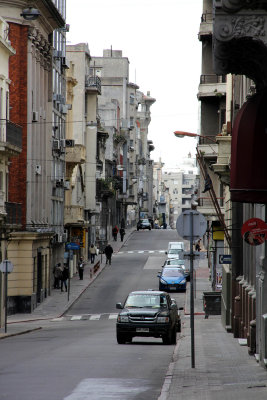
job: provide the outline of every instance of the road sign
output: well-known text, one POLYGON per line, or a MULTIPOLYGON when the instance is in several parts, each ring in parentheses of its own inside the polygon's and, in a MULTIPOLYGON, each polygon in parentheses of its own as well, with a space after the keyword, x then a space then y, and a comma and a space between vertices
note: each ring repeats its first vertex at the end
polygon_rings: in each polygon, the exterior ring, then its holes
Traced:
POLYGON ((232 262, 232 256, 230 255, 225 255, 221 254, 220 256, 219 254, 219 264, 231 264, 232 262))
POLYGON ((0 271, 4 273, 9 272, 7 273, 11 273, 13 270, 13 265, 11 261, 7 260, 3 260, 3 261, 0 265, 0 271))
POLYGON ((190 240, 192 235, 192 239, 195 240, 202 237, 205 233, 207 228, 207 222, 205 218, 202 214, 195 210, 187 210, 182 213, 178 218, 176 224, 176 229, 179 235, 185 239, 190 240), (190 214, 192 214, 193 218, 193 231, 191 234, 190 218, 190 214))

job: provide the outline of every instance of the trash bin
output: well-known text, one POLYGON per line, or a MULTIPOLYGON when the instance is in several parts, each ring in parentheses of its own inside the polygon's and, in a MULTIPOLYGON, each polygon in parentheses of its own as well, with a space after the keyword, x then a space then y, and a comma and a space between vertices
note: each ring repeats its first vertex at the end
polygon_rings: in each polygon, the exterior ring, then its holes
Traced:
POLYGON ((221 313, 221 292, 203 292, 203 309, 205 313, 205 319, 207 319, 209 315, 220 315, 221 313))

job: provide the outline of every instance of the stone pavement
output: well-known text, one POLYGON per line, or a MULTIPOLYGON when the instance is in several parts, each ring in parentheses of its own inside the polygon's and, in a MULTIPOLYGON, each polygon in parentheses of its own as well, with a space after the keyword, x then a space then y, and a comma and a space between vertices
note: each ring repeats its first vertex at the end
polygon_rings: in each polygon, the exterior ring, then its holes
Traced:
MULTIPOLYGON (((22 314, 15 314, 7 317, 7 332, 5 333, 3 328, 0 329, 0 339, 3 339, 7 337, 27 333, 40 328, 48 321, 52 321, 50 320, 61 317, 75 302, 90 285, 102 271, 105 267, 105 255, 100 255, 96 257, 94 265, 89 262, 86 263, 85 267, 83 280, 80 280, 77 272, 70 281, 70 290, 69 294, 56 289, 51 289, 51 295, 46 298, 32 313, 22 314), (96 273, 92 274, 91 269, 100 261, 100 266, 96 273)), ((118 234, 118 241, 111 240, 110 242, 113 248, 115 254, 125 244, 126 244, 130 236, 135 229, 131 228, 126 230, 126 234, 122 243, 118 234)))
POLYGON ((267 400, 267 371, 257 363, 255 357, 248 355, 248 346, 241 346, 231 333, 227 333, 221 323, 221 315, 210 316, 206 320, 203 311, 202 291, 211 291, 209 276, 209 271, 207 267, 207 260, 202 260, 196 275, 196 295, 194 301, 194 316, 195 368, 191 368, 191 347, 190 310, 190 293, 188 287, 181 334, 174 351, 173 360, 169 367, 159 400, 232 400, 252 400, 267 400))

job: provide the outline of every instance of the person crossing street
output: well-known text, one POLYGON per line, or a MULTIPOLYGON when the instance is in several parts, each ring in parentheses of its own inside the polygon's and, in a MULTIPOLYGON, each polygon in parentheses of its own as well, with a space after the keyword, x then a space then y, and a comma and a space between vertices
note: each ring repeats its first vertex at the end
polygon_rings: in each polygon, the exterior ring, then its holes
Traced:
POLYGON ((111 260, 113 252, 113 249, 111 245, 109 243, 105 248, 104 252, 106 256, 106 264, 110 263, 108 264, 111 265, 111 260))

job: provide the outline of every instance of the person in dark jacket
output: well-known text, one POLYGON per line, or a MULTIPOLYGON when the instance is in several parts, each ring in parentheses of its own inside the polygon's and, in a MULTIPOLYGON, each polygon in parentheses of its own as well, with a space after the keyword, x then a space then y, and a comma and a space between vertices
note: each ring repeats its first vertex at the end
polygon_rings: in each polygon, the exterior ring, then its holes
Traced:
POLYGON ((62 272, 61 283, 61 292, 63 292, 63 284, 65 288, 66 293, 67 291, 67 282, 69 278, 69 270, 66 264, 64 264, 64 267, 62 272))
POLYGON ((113 249, 111 245, 109 243, 105 248, 104 252, 106 256, 106 264, 108 264, 108 262, 111 266, 111 260, 113 252, 113 249))
POLYGON ((117 235, 119 230, 116 224, 112 230, 112 234, 115 242, 116 240, 117 242, 117 235))
POLYGON ((80 280, 83 280, 84 266, 85 264, 83 260, 83 256, 82 258, 81 256, 78 262, 78 271, 80 280))
POLYGON ((120 234, 121 240, 122 242, 125 234, 125 229, 121 227, 120 230, 120 234))

